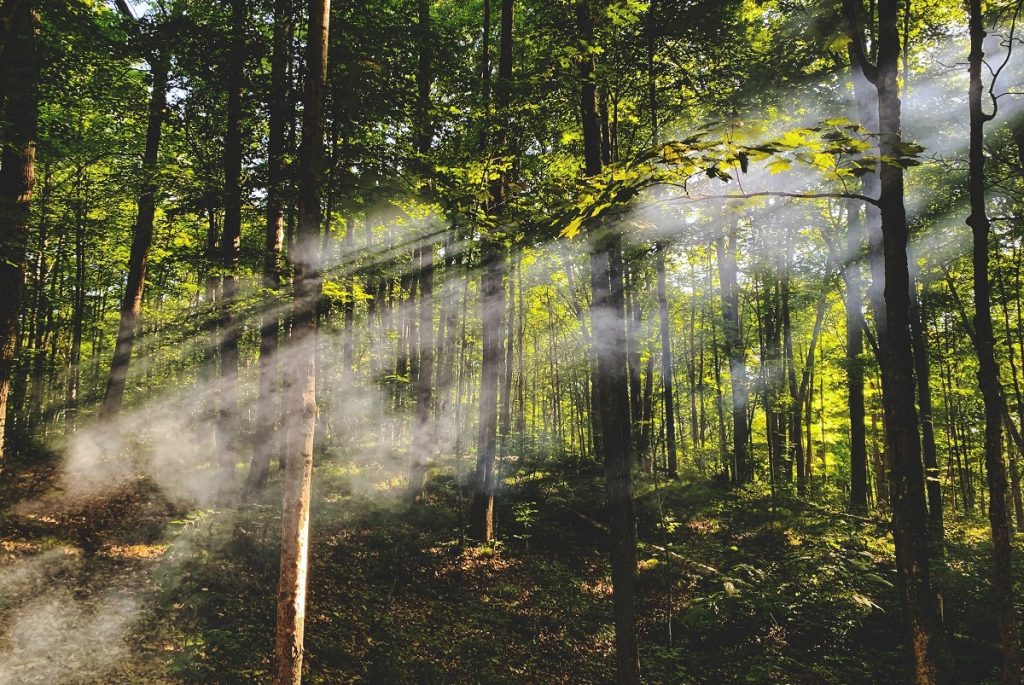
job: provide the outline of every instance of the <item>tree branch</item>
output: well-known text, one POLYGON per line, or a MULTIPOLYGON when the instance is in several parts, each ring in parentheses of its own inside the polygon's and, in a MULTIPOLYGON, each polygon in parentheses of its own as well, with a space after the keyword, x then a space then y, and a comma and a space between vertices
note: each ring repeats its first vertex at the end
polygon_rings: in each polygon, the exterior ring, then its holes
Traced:
MULTIPOLYGON (((724 200, 747 199, 762 197, 777 197, 799 199, 850 199, 859 200, 877 206, 879 200, 859 193, 838 192, 802 193, 778 191, 760 191, 754 192, 704 195, 696 196, 687 195, 679 198, 668 198, 655 202, 681 202, 685 204, 694 203, 707 200, 724 200)), ((678 184, 665 184, 681 188, 686 190, 685 186, 678 184)))

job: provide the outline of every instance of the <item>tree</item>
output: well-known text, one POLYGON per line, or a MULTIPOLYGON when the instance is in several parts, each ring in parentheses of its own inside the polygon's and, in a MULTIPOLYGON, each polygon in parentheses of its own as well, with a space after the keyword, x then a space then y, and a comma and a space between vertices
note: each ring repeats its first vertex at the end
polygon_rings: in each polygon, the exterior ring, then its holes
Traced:
POLYGON ((883 349, 882 399, 885 415, 886 444, 892 459, 893 528, 899 584, 905 619, 905 646, 911 678, 918 684, 953 682, 953 665, 929 573, 924 477, 913 377, 914 362, 910 326, 910 283, 907 252, 908 230, 904 197, 903 169, 896 160, 901 158, 901 103, 897 79, 900 42, 897 1, 880 0, 877 7, 877 65, 867 61, 859 24, 858 2, 843 0, 853 48, 859 66, 877 91, 880 165, 878 206, 880 213, 885 273, 885 343, 883 349))
POLYGON ((1007 476, 1002 451, 1002 415, 1004 410, 999 368, 995 355, 995 340, 991 310, 991 284, 989 278, 990 222, 986 211, 984 127, 996 114, 984 112, 982 73, 985 32, 981 0, 970 0, 969 109, 970 114, 969 181, 970 214, 967 220, 973 235, 973 287, 975 308, 973 341, 979 364, 978 381, 984 404, 984 453, 989 492, 989 518, 992 532, 993 552, 992 591, 997 610, 1003 657, 1003 682, 1008 685, 1021 683, 1024 679, 1019 630, 1014 602, 1013 573, 1011 563, 1011 531, 1008 512, 1007 476))
MULTIPOLYGON (((489 542, 494 536, 493 514, 495 482, 494 470, 497 447, 498 412, 498 391, 504 369, 503 321, 505 308, 504 283, 506 256, 498 235, 487 236, 482 247, 482 265, 480 291, 481 313, 483 331, 481 385, 479 409, 478 452, 470 511, 470 526, 472 537, 489 542)), ((511 93, 514 8, 514 0, 502 0, 501 9, 498 78, 495 90, 498 119, 495 126, 494 146, 500 156, 496 163, 499 168, 489 189, 488 214, 493 223, 491 230, 497 232, 497 224, 505 215, 508 178, 504 170, 507 141, 507 119, 511 93)), ((489 78, 485 69, 485 82, 489 78)))
MULTIPOLYGON (((413 259, 419 282, 417 356, 419 360, 416 376, 416 413, 417 421, 412 468, 410 474, 410 491, 417 496, 423 489, 427 463, 433 451, 435 442, 431 425, 431 413, 433 408, 434 352, 433 317, 433 290, 434 276, 433 243, 428 238, 414 249, 413 259)), ((428 0, 417 0, 419 38, 418 49, 416 120, 416 153, 424 160, 430 151, 433 135, 430 111, 430 91, 433 78, 431 72, 430 5, 428 0)))
POLYGON ((731 222, 728 228, 723 228, 716 241, 723 323, 723 333, 726 355, 729 365, 731 390, 733 463, 731 472, 733 482, 740 484, 753 482, 753 464, 748 450, 749 426, 747 414, 748 400, 746 357, 743 341, 739 307, 739 288, 737 278, 738 274, 736 257, 737 245, 737 227, 731 222))
MULTIPOLYGON (((142 164, 144 180, 139 192, 137 216, 133 228, 126 287, 121 305, 121 314, 110 371, 101 411, 104 417, 114 417, 121 408, 139 317, 142 307, 149 253, 152 242, 156 207, 158 160, 163 123, 166 116, 166 98, 169 74, 169 61, 166 47, 158 44, 149 55, 151 86, 145 149, 142 164)), ((157 30, 155 37, 162 38, 157 30)))
POLYGON ((38 70, 36 36, 38 19, 35 8, 28 2, 20 2, 13 10, 9 43, 4 53, 4 72, 0 77, 4 80, 6 96, 2 103, 5 126, 1 132, 3 147, 0 157, 0 288, 5 294, 0 300, 0 460, 4 455, 8 401, 19 328, 19 318, 25 274, 29 221, 29 208, 35 182, 35 161, 38 109, 37 90, 38 70), (17 60, 5 59, 11 54, 21 55, 17 60))
MULTIPOLYGON (((267 202, 262 271, 262 285, 266 290, 277 291, 281 288, 281 260, 284 238, 284 164, 288 93, 287 68, 290 54, 288 38, 292 11, 292 0, 275 0, 273 8, 273 22, 267 153, 267 202)), ((273 445, 277 443, 271 439, 276 421, 273 401, 278 388, 278 362, 276 355, 279 339, 280 316, 274 307, 266 307, 261 315, 259 364, 260 380, 257 428, 260 437, 256 442, 251 465, 246 484, 246 492, 250 497, 262 489, 268 477, 273 445)))
POLYGON ((241 246, 242 204, 241 178, 243 149, 242 94, 245 73, 247 0, 230 0, 231 43, 225 68, 227 99, 223 157, 224 189, 224 214, 220 244, 220 265, 223 271, 219 304, 221 325, 219 351, 220 356, 218 446, 225 489, 230 486, 237 458, 239 340, 242 324, 232 310, 239 291, 238 275, 241 246))
MULTIPOLYGON (((635 590, 637 570, 637 537, 632 485, 631 435, 629 419, 622 253, 622 236, 615 227, 603 224, 590 227, 591 341, 597 368, 593 382, 597 389, 595 410, 598 416, 601 437, 599 457, 604 461, 606 504, 609 518, 615 634, 617 682, 623 684, 640 683, 640 668, 635 617, 635 590)), ((594 43, 594 18, 590 0, 576 0, 577 35, 585 53, 579 57, 580 97, 584 152, 584 169, 587 176, 596 176, 602 171, 600 120, 598 113, 594 58, 590 48, 594 43)))
POLYGON ((289 370, 290 384, 288 399, 286 450, 282 512, 282 547, 277 602, 277 619, 273 682, 277 685, 297 685, 301 683, 309 538, 309 524, 314 438, 316 423, 316 368, 317 306, 321 290, 321 278, 317 256, 321 217, 320 190, 323 171, 323 111, 326 82, 330 0, 309 0, 302 140, 299 151, 299 221, 296 239, 289 257, 295 271, 293 291, 292 340, 297 351, 293 368, 289 370))

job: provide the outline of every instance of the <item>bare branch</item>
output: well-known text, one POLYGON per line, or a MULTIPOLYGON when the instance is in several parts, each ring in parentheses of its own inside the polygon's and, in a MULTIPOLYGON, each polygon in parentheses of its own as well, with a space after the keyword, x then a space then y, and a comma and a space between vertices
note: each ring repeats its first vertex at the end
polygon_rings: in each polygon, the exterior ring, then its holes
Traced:
POLYGON ((995 94, 995 89, 1000 75, 1008 63, 1012 55, 1014 42, 1014 36, 1018 19, 1024 4, 1024 0, 1018 0, 1012 17, 1009 35, 1004 44, 1005 44, 1007 49, 1006 54, 1001 64, 992 74, 992 80, 988 89, 988 93, 993 107, 991 114, 983 114, 984 121, 991 121, 998 113, 998 100, 995 94))
MULTIPOLYGON (((684 204, 695 203, 708 200, 725 200, 748 199, 763 197, 776 197, 798 199, 854 199, 878 206, 878 199, 857 193, 845 192, 824 192, 804 193, 777 191, 759 191, 757 192, 747 192, 720 194, 715 194, 692 196, 688 194, 682 197, 659 200, 655 204, 662 202, 680 202, 684 204)), ((686 191, 685 186, 678 184, 665 184, 681 188, 686 191)))

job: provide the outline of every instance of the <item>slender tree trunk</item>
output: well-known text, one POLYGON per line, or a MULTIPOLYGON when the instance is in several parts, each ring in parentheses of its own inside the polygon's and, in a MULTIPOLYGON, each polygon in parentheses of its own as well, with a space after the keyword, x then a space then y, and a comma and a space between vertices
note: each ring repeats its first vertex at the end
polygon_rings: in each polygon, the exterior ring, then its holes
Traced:
POLYGON ((48 293, 46 285, 50 274, 59 274, 62 261, 65 232, 61 231, 57 242, 52 269, 47 264, 47 243, 49 235, 49 199, 53 188, 51 164, 44 164, 42 189, 39 199, 39 219, 36 258, 32 268, 34 279, 32 315, 28 322, 28 328, 18 346, 18 356, 25 357, 19 365, 20 377, 17 387, 21 389, 22 397, 14 396, 11 404, 17 412, 23 405, 22 399, 25 389, 31 385, 31 408, 28 413, 34 416, 41 405, 47 360, 46 339, 50 332, 53 315, 53 291, 58 279, 53 279, 48 293), (26 355, 22 352, 27 346, 30 352, 26 355))
POLYGON ((288 398, 286 459, 283 490, 282 537, 273 676, 273 685, 300 685, 302 670, 311 487, 316 416, 316 357, 317 327, 316 310, 321 288, 317 249, 321 219, 320 184, 323 173, 323 108, 326 85, 330 0, 308 0, 307 62, 302 137, 299 153, 299 223, 297 239, 289 256, 295 270, 292 324, 292 346, 295 353, 294 368, 288 371, 292 381, 288 398))
MULTIPOLYGON (((436 438, 431 420, 434 403, 433 385, 434 377, 434 353, 433 306, 434 263, 432 238, 427 237, 425 243, 418 246, 414 254, 419 281, 417 356, 419 360, 416 378, 416 429, 413 436, 413 450, 409 489, 412 496, 419 496, 423 490, 428 462, 434 452, 436 438)), ((430 6, 429 0, 418 0, 418 68, 416 76, 417 92, 416 151, 424 160, 431 150, 433 134, 433 126, 430 115, 430 89, 432 84, 430 6)))
POLYGON ((920 412, 922 453, 925 467, 926 489, 931 537, 936 552, 941 556, 944 544, 944 531, 941 487, 934 433, 933 414, 930 380, 931 376, 927 335, 922 298, 924 293, 918 294, 915 279, 911 276, 911 300, 910 321, 915 368, 915 376, 920 412))
POLYGON ((524 353, 526 318, 526 303, 523 276, 524 269, 522 263, 520 254, 520 262, 516 271, 518 306, 518 323, 516 331, 516 352, 518 373, 516 383, 517 409, 515 419, 515 430, 521 445, 525 445, 526 429, 526 396, 525 392, 527 367, 524 362, 524 353))
POLYGON ((495 483, 495 460, 497 444, 498 395, 503 359, 502 331, 503 301, 503 282, 505 267, 504 251, 497 246, 487 246, 482 267, 481 284, 481 316, 483 323, 482 360, 480 394, 480 411, 477 448, 477 463, 470 506, 470 534, 474 539, 489 541, 493 539, 493 510, 495 483))
MULTIPOLYGON (((470 533, 475 539, 490 541, 494 538, 493 517, 498 419, 498 391, 501 384, 504 363, 503 322, 505 303, 504 277, 505 273, 505 250, 495 239, 488 238, 484 247, 480 295, 483 330, 482 359, 477 455, 477 461, 470 507, 470 533)), ((512 40, 514 20, 514 0, 501 0, 501 13, 498 81, 496 89, 499 122, 494 129, 495 135, 494 148, 502 155, 507 154, 507 137, 506 124, 511 93, 512 63, 512 40)), ((497 218, 504 215, 508 176, 503 171, 490 187, 489 216, 497 218)), ((489 70, 485 70, 485 91, 489 91, 489 70)))
MULTIPOLYGON (((641 430, 642 412, 641 368, 640 333, 642 318, 641 306, 637 295, 636 270, 629 268, 627 272, 629 280, 627 289, 626 306, 627 334, 630 413, 631 424, 634 436, 638 436, 641 430)), ((638 460, 642 459, 643 453, 638 451, 635 456, 638 460)))
POLYGON ((121 306, 121 314, 110 372, 100 413, 104 417, 116 416, 121 408, 143 297, 149 252, 152 243, 157 189, 157 164, 163 122, 165 115, 169 62, 163 50, 157 49, 151 59, 151 86, 146 143, 142 166, 143 180, 138 199, 138 207, 129 259, 127 283, 121 306))
POLYGON ((244 79, 246 0, 231 0, 232 41, 227 67, 227 124, 225 133, 223 159, 224 183, 224 216, 220 246, 223 274, 221 287, 220 316, 221 324, 218 432, 219 463, 223 480, 220 487, 230 492, 234 477, 234 468, 237 461, 238 413, 238 379, 239 361, 238 346, 242 322, 231 310, 238 293, 238 276, 241 242, 241 220, 242 198, 241 180, 242 162, 242 91, 244 79))
POLYGON ((678 468, 676 447, 675 416, 673 394, 673 371, 666 282, 665 245, 659 242, 656 246, 657 294, 659 309, 659 324, 661 347, 661 367, 666 435, 667 461, 668 474, 670 478, 676 478, 678 468))
POLYGON ((507 293, 506 298, 505 339, 505 355, 499 417, 499 434, 501 442, 501 455, 507 454, 508 442, 511 432, 511 423, 513 403, 512 393, 515 365, 515 325, 516 321, 515 302, 515 274, 518 266, 519 258, 510 254, 509 265, 509 271, 506 275, 507 293))
POLYGON ((863 241, 863 224, 861 219, 859 202, 851 201, 847 204, 847 252, 850 260, 841 269, 846 288, 844 302, 846 318, 846 351, 847 405, 850 418, 850 510, 855 513, 866 514, 868 506, 867 455, 865 424, 863 338, 864 321, 860 266, 855 256, 860 254, 863 241))
MULTIPOLYGON (((1012 375, 1017 418, 1024 426, 1024 393, 1021 388, 1019 372, 1017 367, 1015 347, 1011 336, 1010 319, 1008 304, 1008 299, 1003 279, 999 279, 1000 286, 1004 327, 1008 357, 1012 375)), ((1011 497, 1013 503, 1017 531, 1024 531, 1024 501, 1022 497, 1018 459, 1024 454, 1021 450, 1021 444, 1014 438, 1014 448, 1009 451, 1010 463, 1011 497)), ((1015 427, 1007 409, 1004 419, 1011 434, 1015 427)))
MULTIPOLYGON (((609 226, 602 225, 590 228, 591 258, 590 262, 592 297, 591 308, 592 344, 597 362, 598 410, 601 430, 601 443, 606 481, 606 495, 610 533, 617 681, 620 685, 638 685, 641 679, 634 604, 637 569, 637 537, 632 485, 631 440, 629 418, 621 233, 609 226)), ((602 172, 600 120, 598 115, 594 57, 590 52, 580 59, 581 107, 586 175, 594 176, 602 172)), ((578 38, 588 47, 594 44, 593 9, 589 0, 576 0, 578 38)))
POLYGON ((990 223, 986 213, 984 168, 985 164, 984 126, 994 115, 984 113, 982 101, 983 95, 982 71, 984 56, 983 46, 985 37, 981 0, 969 0, 969 22, 971 45, 969 60, 970 85, 969 90, 970 132, 969 163, 969 192, 971 212, 967 222, 973 233, 973 285, 975 306, 974 327, 974 342, 979 364, 978 379, 984 405, 985 420, 984 459, 989 491, 989 513, 993 542, 992 592, 998 616, 1003 658, 1003 682, 1007 685, 1024 683, 1024 665, 1022 661, 1019 630, 1014 604, 1013 572, 1011 562, 1011 534, 1007 508, 1007 477, 1002 452, 1002 403, 998 364, 995 357, 995 341, 991 312, 991 286, 989 278, 989 255, 990 223))
MULTIPOLYGON (((207 208, 207 231, 204 252, 204 266, 207 272, 205 278, 204 299, 210 309, 211 314, 216 312, 218 297, 218 286, 220 279, 217 274, 219 228, 217 218, 217 212, 212 198, 208 198, 209 204, 207 208)), ((215 388, 216 383, 219 340, 219 322, 217 316, 209 315, 203 323, 206 334, 206 344, 203 353, 204 358, 202 372, 203 378, 210 388, 215 388)), ((210 449, 216 449, 218 438, 218 431, 215 425, 209 435, 210 449)), ((211 404, 215 404, 218 400, 214 391, 211 404)))
MULTIPOLYGON (((813 394, 813 378, 815 355, 823 324, 827 301, 827 290, 823 290, 818 299, 812 332, 799 384, 796 381, 795 366, 792 361, 792 352, 790 361, 791 369, 790 378, 791 402, 789 419, 792 431, 791 438, 794 443, 794 453, 797 464, 800 492, 804 493, 811 476, 812 454, 812 446, 809 439, 805 451, 802 432, 803 417, 809 396, 813 394)), ((808 424, 807 431, 810 438, 810 428, 808 424)))
MULTIPOLYGON (((884 291, 885 287, 885 268, 882 243, 882 234, 880 209, 876 204, 866 203, 864 207, 864 229, 867 235, 869 268, 871 279, 867 289, 867 294, 875 327, 877 342, 876 356, 880 365, 885 364, 886 325, 884 291)), ((873 133, 879 132, 878 105, 877 91, 866 76, 851 44, 850 51, 851 74, 858 120, 865 129, 873 133)), ((879 198, 880 180, 878 170, 874 170, 861 176, 862 192, 866 197, 879 198)))
POLYGON ((16 54, 20 57, 6 65, 6 99, 4 111, 5 127, 0 133, 3 145, 0 154, 0 291, 3 295, 0 299, 0 469, 4 453, 7 404, 18 336, 19 317, 26 265, 30 203, 35 180, 35 160, 38 105, 37 97, 38 67, 36 48, 37 16, 28 3, 21 3, 13 16, 6 55, 16 54))
MULTIPOLYGON (((267 201, 262 270, 262 287, 273 292, 281 289, 281 260, 284 237, 284 162, 288 94, 287 65, 290 57, 288 39, 292 10, 292 0, 275 0, 273 8, 273 24, 269 105, 267 166, 267 201)), ((278 413, 275 406, 275 399, 278 393, 278 362, 276 355, 279 342, 280 314, 275 305, 261 311, 259 366, 259 398, 253 456, 246 482, 246 497, 251 498, 264 487, 268 477, 271 458, 280 446, 280 442, 274 439, 278 413)))
MULTIPOLYGON (((787 481, 792 477, 792 466, 796 469, 798 492, 802 495, 806 490, 806 462, 804 457, 802 435, 802 399, 797 381, 796 367, 794 358, 792 325, 790 308, 791 294, 790 262, 788 255, 792 247, 792 238, 791 234, 787 236, 787 255, 781 258, 783 271, 781 286, 781 314, 783 337, 783 359, 787 374, 787 380, 790 396, 786 416, 789 432, 786 473, 787 481)), ((817 341, 817 331, 820 327, 820 315, 816 315, 814 331, 810 348, 809 361, 804 367, 808 369, 814 358, 814 347, 817 341)), ((817 311, 824 315, 824 290, 817 311)))
POLYGON ((86 272, 85 263, 85 222, 86 208, 83 193, 85 170, 79 166, 76 183, 75 214, 75 273, 73 293, 70 348, 68 355, 68 374, 65 399, 65 411, 66 425, 69 431, 74 429, 81 379, 80 367, 85 309, 86 272))
POLYGON ((746 362, 739 311, 739 292, 737 278, 736 252, 737 244, 736 228, 733 224, 727 234, 720 236, 716 243, 723 316, 723 334, 730 373, 733 434, 733 455, 732 470, 734 482, 741 484, 753 482, 753 464, 748 451, 749 427, 747 420, 748 395, 746 362))

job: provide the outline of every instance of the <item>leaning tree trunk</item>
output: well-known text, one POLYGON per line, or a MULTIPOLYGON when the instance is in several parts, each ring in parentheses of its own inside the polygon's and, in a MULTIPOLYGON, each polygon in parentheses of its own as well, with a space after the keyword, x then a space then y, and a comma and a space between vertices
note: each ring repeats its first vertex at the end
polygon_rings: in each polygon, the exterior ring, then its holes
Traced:
POLYGON ((13 17, 6 55, 17 54, 21 57, 6 64, 6 99, 4 111, 5 126, 0 133, 2 148, 0 155, 0 290, 3 294, 0 298, 0 468, 4 453, 7 404, 18 336, 19 315, 26 268, 26 252, 28 239, 29 209, 35 178, 34 164, 36 151, 38 66, 36 55, 37 16, 28 3, 21 3, 13 17))
POLYGON ((317 260, 321 217, 320 184, 323 173, 323 108, 327 74, 327 53, 330 0, 310 0, 308 7, 307 62, 302 138, 299 154, 299 226, 290 259, 295 270, 291 344, 294 356, 288 375, 291 382, 288 394, 285 470, 283 488, 282 539, 278 590, 274 669, 274 685, 300 685, 302 670, 311 487, 316 414, 316 381, 317 309, 321 288, 321 277, 317 260))
POLYGON ((985 425, 984 450, 989 492, 989 516, 993 541, 992 593, 998 616, 1003 658, 1003 682, 1008 685, 1021 683, 1024 678, 1019 632, 1014 604, 1013 573, 1011 563, 1011 532, 1008 518, 1007 477, 1002 451, 1002 402, 999 369, 995 356, 995 341, 991 311, 991 285, 989 279, 989 252, 990 224, 985 207, 985 178, 984 124, 995 116, 983 111, 982 67, 984 62, 983 42, 986 36, 980 0, 970 0, 969 110, 970 114, 969 177, 970 217, 966 220, 973 232, 973 284, 975 307, 973 339, 979 363, 978 379, 984 405, 985 425))
POLYGON ((143 296, 149 252, 152 243, 157 189, 157 164, 163 121, 165 115, 169 62, 163 50, 157 48, 151 60, 151 72, 152 84, 150 96, 146 142, 142 166, 143 180, 138 199, 138 209, 129 259, 126 288, 121 305, 121 313, 111 368, 101 409, 101 417, 114 417, 121 409, 143 296))
MULTIPOLYGON (((617 682, 621 685, 640 684, 640 669, 634 604, 637 573, 637 537, 632 485, 631 440, 629 414, 621 234, 611 226, 601 224, 590 228, 591 257, 590 262, 592 344, 596 361, 597 411, 601 430, 600 452, 604 465, 610 540, 617 674, 617 682)), ((598 113, 593 52, 580 59, 582 125, 586 175, 594 176, 602 172, 600 118, 598 113)), ((593 9, 589 0, 576 0, 578 38, 588 47, 594 43, 593 9)))

